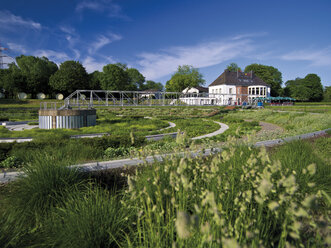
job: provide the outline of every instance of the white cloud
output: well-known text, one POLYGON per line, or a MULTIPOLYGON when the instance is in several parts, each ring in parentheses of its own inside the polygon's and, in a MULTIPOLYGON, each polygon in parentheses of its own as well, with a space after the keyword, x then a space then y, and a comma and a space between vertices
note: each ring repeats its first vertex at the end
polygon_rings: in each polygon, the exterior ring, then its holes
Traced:
POLYGON ((269 33, 266 32, 249 32, 251 33, 240 34, 233 37, 232 36, 232 40, 240 40, 246 38, 254 38, 258 37, 265 36, 269 33))
POLYGON ((10 50, 24 54, 27 52, 26 48, 22 45, 14 43, 9 43, 11 42, 7 43, 8 46, 10 50))
POLYGON ((107 13, 110 17, 113 17, 128 18, 122 14, 121 13, 121 7, 117 4, 116 4, 111 0, 101 0, 95 1, 97 0, 92 1, 86 0, 87 1, 83 1, 77 4, 75 11, 80 13, 86 10, 91 10, 99 12, 103 12, 107 13))
POLYGON ((96 61, 93 57, 87 56, 83 61, 82 63, 83 65, 86 69, 88 73, 91 73, 95 71, 102 71, 103 68, 106 64, 111 63, 116 63, 113 59, 112 57, 104 57, 104 61, 96 61))
POLYGON ((60 30, 65 33, 72 35, 74 35, 76 32, 74 28, 69 26, 60 26, 60 30))
POLYGON ((318 50, 303 50, 295 51, 282 55, 280 58, 284 60, 293 61, 306 61, 310 62, 312 66, 330 66, 331 64, 331 46, 318 50))
POLYGON ((115 41, 121 40, 122 38, 122 36, 113 33, 109 33, 107 36, 101 35, 100 35, 96 41, 91 44, 89 50, 88 48, 88 53, 91 54, 95 53, 97 51, 103 47, 115 41))
POLYGON ((44 56, 53 61, 57 63, 62 62, 69 59, 69 57, 66 53, 62 52, 60 52, 52 50, 38 50, 33 53, 34 56, 42 57, 44 56))
POLYGON ((192 65, 193 67, 200 68, 214 65, 233 59, 237 57, 246 55, 254 49, 251 40, 247 39, 241 39, 238 37, 235 39, 231 39, 204 43, 193 46, 179 47, 173 47, 161 52, 153 53, 143 53, 137 56, 140 58, 137 62, 142 69, 142 73, 147 79, 155 80, 172 73, 177 69, 178 65, 192 65))
POLYGON ((42 25, 41 24, 28 19, 25 19, 19 16, 17 16, 8 11, 0 11, 0 26, 4 27, 9 26, 19 26, 32 29, 38 30, 42 29, 42 25))

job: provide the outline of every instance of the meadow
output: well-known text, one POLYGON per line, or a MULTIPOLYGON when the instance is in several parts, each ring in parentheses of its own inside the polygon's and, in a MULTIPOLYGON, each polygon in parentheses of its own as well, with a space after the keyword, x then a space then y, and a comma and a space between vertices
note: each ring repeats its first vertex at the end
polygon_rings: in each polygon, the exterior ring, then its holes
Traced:
MULTIPOLYGON (((36 135, 34 141, 26 143, 0 144, 0 166, 7 168, 19 167, 27 175, 11 183, 0 186, 0 244, 5 247, 224 247, 326 247, 331 245, 329 225, 331 213, 331 134, 309 140, 292 142, 272 148, 255 148, 249 144, 253 140, 288 136, 330 128, 331 118, 327 113, 287 113, 273 111, 269 109, 255 111, 247 110, 228 111, 218 107, 181 107, 165 108, 128 108, 98 109, 98 126, 94 127, 100 131, 107 129, 112 130, 109 136, 90 139, 70 139, 66 130, 58 130, 36 135), (69 169, 67 165, 94 160, 106 160, 134 156, 142 157, 158 153, 175 153, 161 162, 84 174, 77 169, 69 169), (147 133, 154 133, 168 125, 167 120, 176 123, 176 127, 165 132, 181 130, 176 139, 168 138, 159 141, 149 142, 143 137, 147 133), (230 128, 224 133, 211 138, 193 141, 189 138, 220 128, 212 121, 219 121, 228 124, 230 128), (207 157, 202 154, 191 158, 190 151, 222 146, 222 152, 207 157), (281 127, 281 131, 270 134, 260 131, 259 121, 269 122, 281 127), (175 154, 184 151, 185 155, 181 156, 175 154), (147 115, 154 119, 144 119, 147 115)), ((79 129, 72 132, 86 132, 79 129)))
POLYGON ((188 247, 261 247, 321 247, 330 245, 328 227, 330 212, 330 159, 331 138, 328 136, 309 141, 296 141, 269 150, 236 145, 230 140, 222 153, 207 157, 174 156, 163 162, 149 163, 136 168, 127 168, 87 175, 67 167, 52 156, 41 154, 39 160, 23 169, 27 176, 17 181, 1 187, 0 202, 0 241, 3 247, 188 247))

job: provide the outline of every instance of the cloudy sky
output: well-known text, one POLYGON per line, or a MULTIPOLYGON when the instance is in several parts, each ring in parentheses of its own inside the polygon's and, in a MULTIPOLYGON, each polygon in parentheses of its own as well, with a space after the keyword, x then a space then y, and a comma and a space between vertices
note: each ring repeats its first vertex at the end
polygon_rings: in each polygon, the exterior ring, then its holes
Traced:
POLYGON ((169 79, 179 65, 189 64, 199 69, 208 85, 221 74, 229 63, 235 62, 242 68, 251 63, 257 63, 274 66, 282 72, 284 81, 304 76, 309 73, 316 73, 321 77, 323 85, 331 87, 331 0, 274 0, 238 0, 234 1, 210 0, 99 0, 92 1, 64 0, 1 0, 0 13, 0 45, 10 49, 5 53, 13 57, 21 55, 45 56, 59 64, 66 60, 79 60, 89 72, 100 70, 106 64, 120 62, 139 69, 146 78, 164 83, 169 79))

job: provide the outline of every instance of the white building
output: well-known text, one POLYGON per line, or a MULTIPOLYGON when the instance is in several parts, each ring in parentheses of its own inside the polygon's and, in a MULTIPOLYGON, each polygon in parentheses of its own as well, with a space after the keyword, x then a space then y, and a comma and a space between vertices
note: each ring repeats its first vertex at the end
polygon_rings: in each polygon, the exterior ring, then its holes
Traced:
POLYGON ((208 90, 208 95, 204 92, 201 93, 198 89, 198 87, 194 88, 187 88, 183 91, 184 95, 179 99, 183 102, 189 105, 241 105, 245 102, 248 103, 252 103, 253 99, 259 97, 270 97, 270 86, 268 85, 252 72, 248 73, 240 72, 232 72, 226 69, 216 80, 209 85, 208 90))

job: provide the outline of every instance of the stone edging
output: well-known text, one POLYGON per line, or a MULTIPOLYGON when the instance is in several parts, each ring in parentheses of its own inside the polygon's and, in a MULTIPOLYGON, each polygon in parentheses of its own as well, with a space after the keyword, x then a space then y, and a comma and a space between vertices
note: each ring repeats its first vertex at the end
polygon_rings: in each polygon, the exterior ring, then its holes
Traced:
MULTIPOLYGON (((156 160, 161 161, 166 158, 174 155, 174 153, 169 154, 165 154, 152 156, 149 156, 143 159, 137 158, 116 160, 110 161, 96 162, 83 164, 73 165, 69 167, 73 168, 77 168, 82 171, 86 172, 90 172, 94 171, 112 169, 117 168, 125 166, 133 166, 141 164, 145 162, 151 163, 156 160)), ((283 139, 270 140, 258 142, 253 145, 256 147, 267 146, 269 147, 281 144, 285 142, 296 140, 311 138, 319 135, 326 134, 331 128, 329 128, 324 130, 285 138, 283 139)), ((10 172, 6 173, 0 173, 0 183, 6 183, 16 179, 20 176, 25 175, 21 172, 10 172)), ((193 157, 200 155, 207 156, 211 154, 220 152, 222 148, 211 148, 209 149, 205 149, 201 151, 190 152, 193 157)), ((186 153, 181 152, 180 153, 176 153, 176 155, 182 156, 186 153)))

